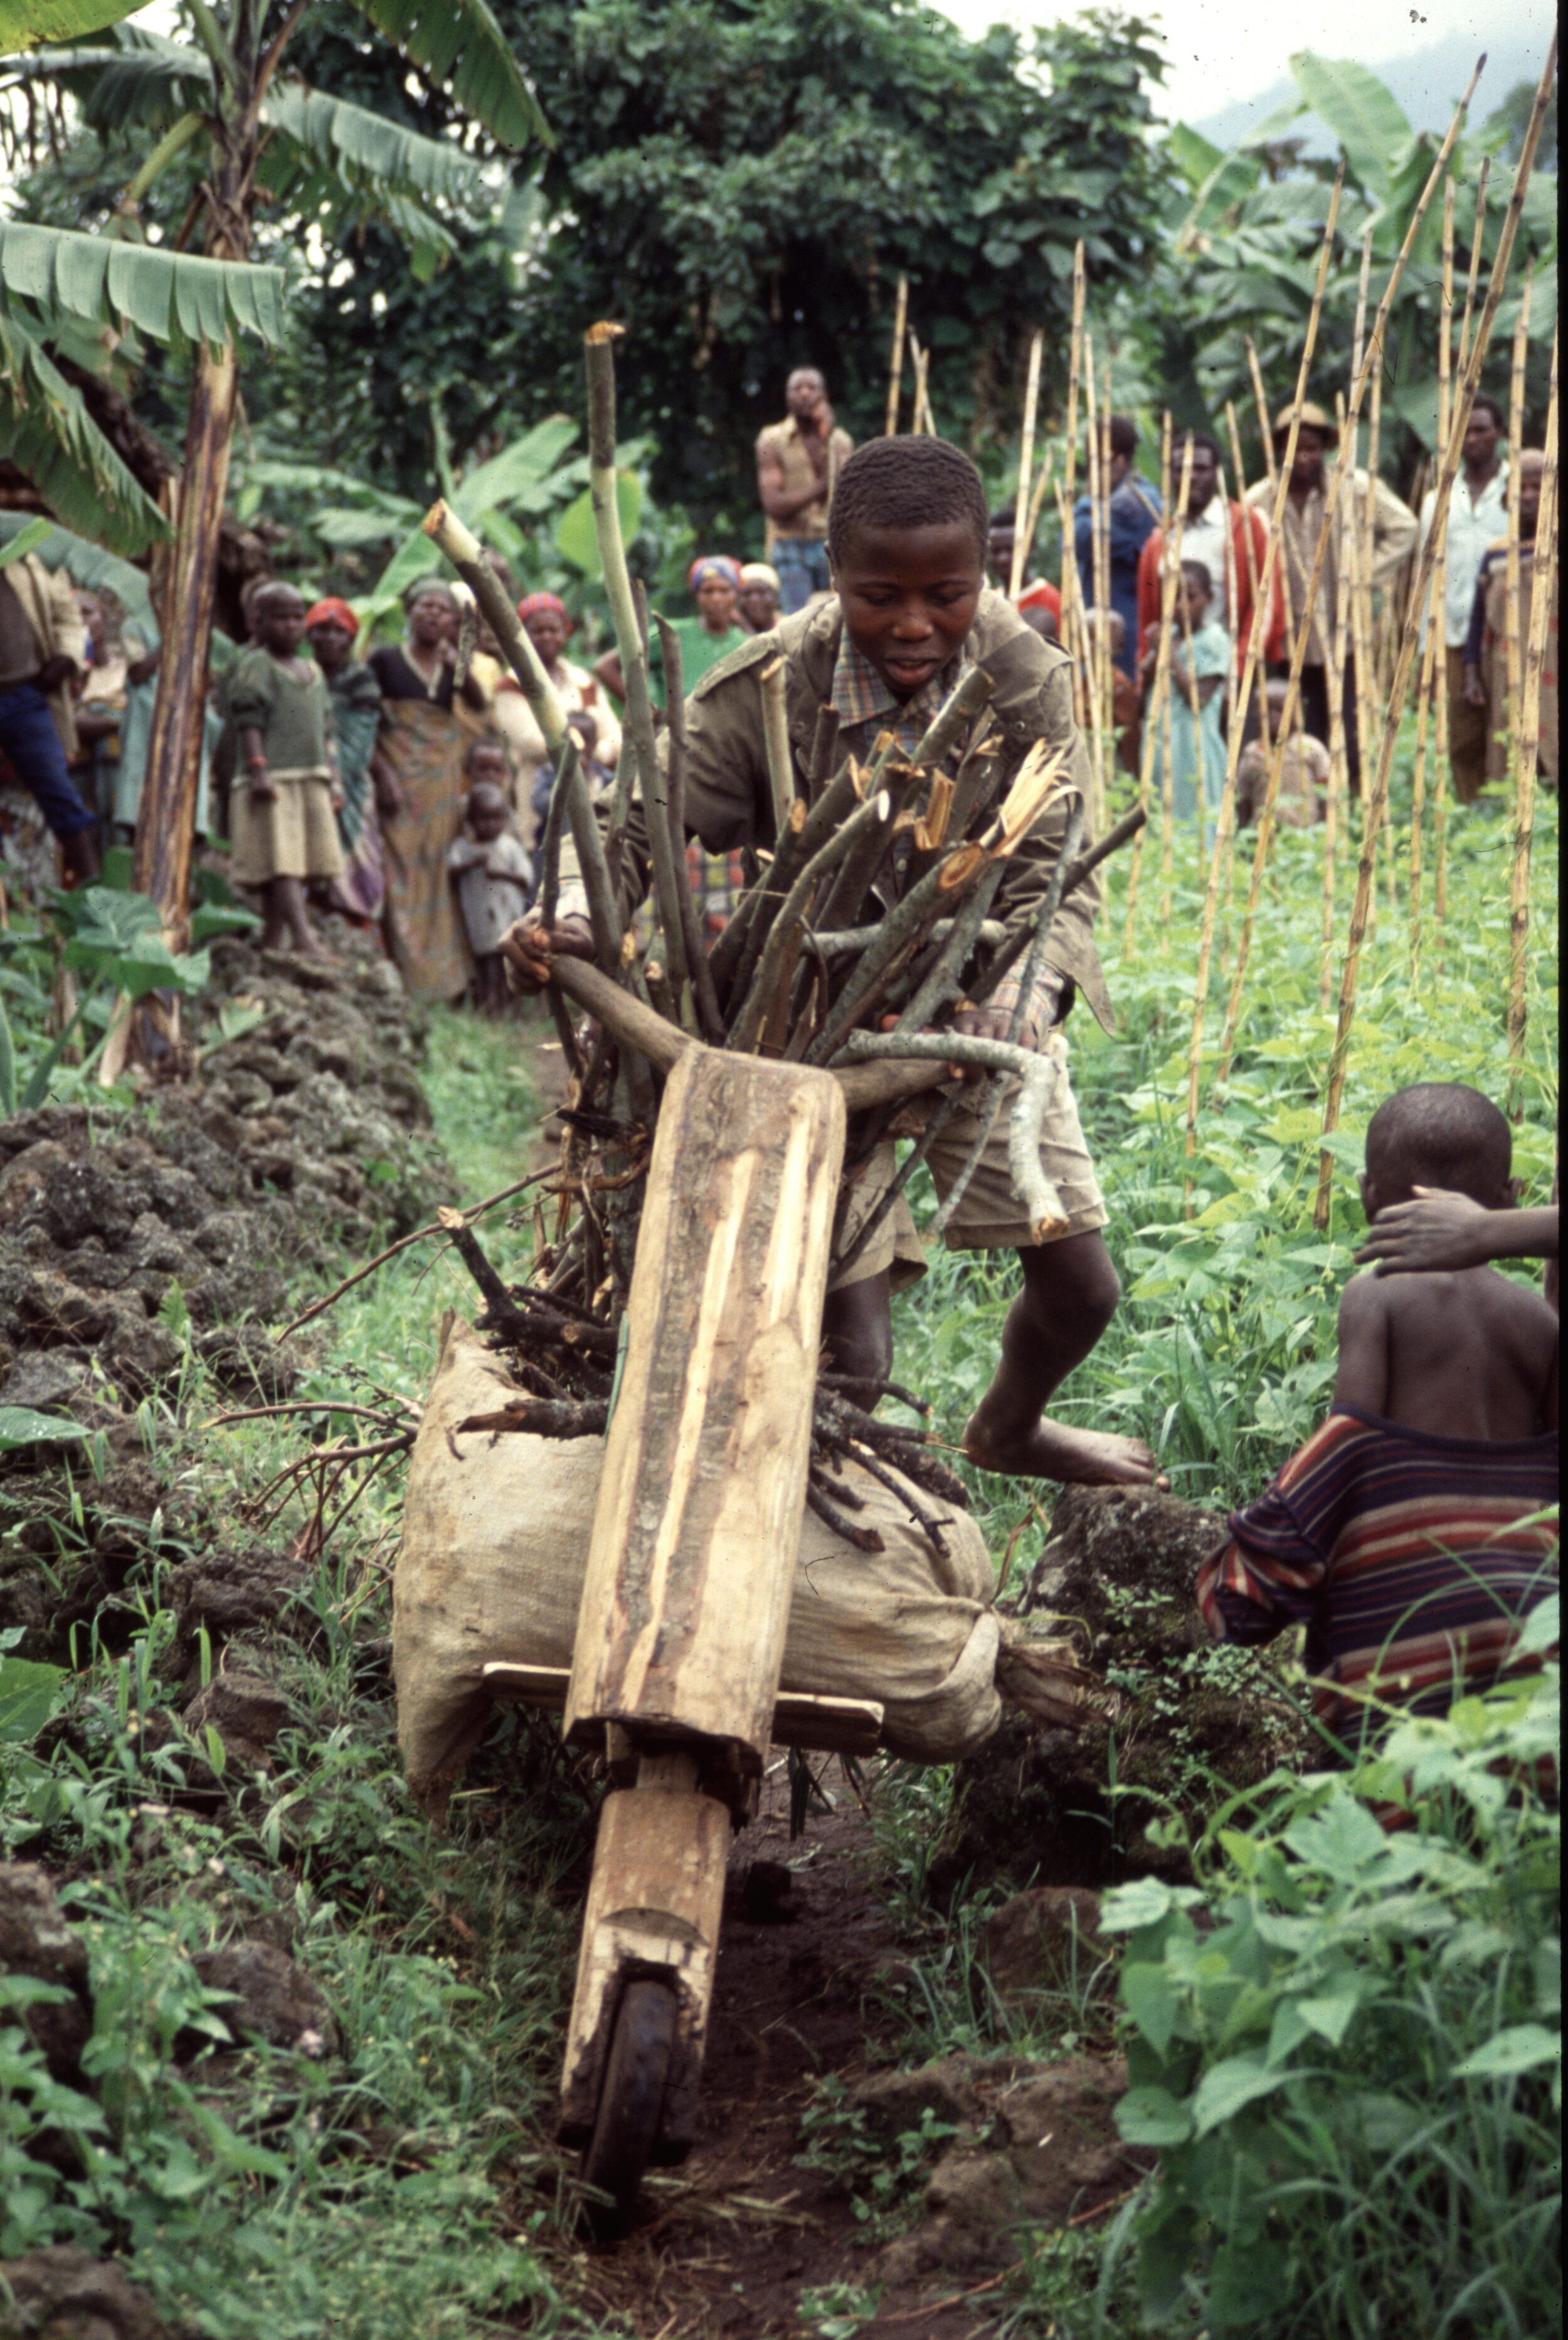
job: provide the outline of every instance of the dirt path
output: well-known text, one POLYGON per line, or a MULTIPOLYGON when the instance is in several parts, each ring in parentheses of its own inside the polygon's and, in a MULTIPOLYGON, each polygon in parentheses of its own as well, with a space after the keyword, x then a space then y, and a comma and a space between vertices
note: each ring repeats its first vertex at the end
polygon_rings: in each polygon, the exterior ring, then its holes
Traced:
MULTIPOLYGON (((647 2185, 644 2219, 618 2248, 591 2255, 581 2273, 589 2299, 628 2316, 640 2340, 800 2340, 813 2326, 799 2315, 802 2288, 875 2283, 874 2257, 846 2195, 819 2172, 799 2166, 800 2117, 825 2074, 853 2081, 898 2047, 898 2028, 876 2004, 878 1967, 908 1959, 874 1854, 870 1824, 849 1796, 831 1817, 813 1817, 804 1838, 789 1845, 788 1787, 781 1769, 767 1782, 760 1817, 738 1838, 731 1858, 697 2146, 685 2167, 647 2185), (756 1861, 796 1864, 783 1916, 761 1921, 748 1914, 747 1872, 756 1861)), ((971 2340, 989 2329, 982 2301, 940 2305, 970 2286, 955 2279, 885 2292, 875 2317, 858 2329, 869 2340, 971 2340)))

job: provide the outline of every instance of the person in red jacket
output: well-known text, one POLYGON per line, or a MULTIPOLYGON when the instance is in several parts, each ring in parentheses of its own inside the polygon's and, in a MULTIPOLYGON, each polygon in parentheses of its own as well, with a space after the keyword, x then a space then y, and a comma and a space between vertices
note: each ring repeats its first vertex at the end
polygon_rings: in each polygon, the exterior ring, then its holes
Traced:
MULTIPOLYGON (((1189 441, 1193 451, 1181 547, 1183 559, 1202 560, 1215 583, 1214 616, 1231 634, 1238 681, 1246 656, 1255 613, 1255 580, 1262 581, 1268 534, 1264 516, 1234 499, 1220 499, 1220 456, 1216 441, 1203 431, 1182 433, 1172 448, 1172 477, 1179 482, 1189 441), (1231 571, 1234 575, 1236 610, 1229 609, 1231 571), (1229 553, 1225 543, 1228 521, 1229 553)), ((1160 620, 1165 531, 1156 526, 1143 547, 1138 568, 1138 614, 1141 652, 1157 637, 1160 620)), ((1276 579, 1270 599, 1262 656, 1269 660, 1285 655, 1284 607, 1276 579)))

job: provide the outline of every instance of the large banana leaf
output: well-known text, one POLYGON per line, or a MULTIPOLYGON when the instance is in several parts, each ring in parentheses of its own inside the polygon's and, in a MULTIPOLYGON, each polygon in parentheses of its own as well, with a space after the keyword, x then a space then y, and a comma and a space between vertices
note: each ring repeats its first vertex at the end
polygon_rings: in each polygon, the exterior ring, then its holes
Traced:
MULTIPOLYGON (((129 561, 64 527, 46 521, 42 540, 30 547, 49 569, 65 569, 79 588, 92 591, 103 586, 111 590, 150 648, 160 637, 151 601, 147 575, 129 561)), ((0 510, 0 558, 7 558, 31 522, 27 514, 0 510)))
POLYGON ((453 144, 418 135, 366 109, 327 95, 297 82, 273 83, 263 109, 265 121, 299 148, 312 163, 380 191, 398 191, 425 199, 460 200, 473 193, 482 183, 482 165, 453 144))
POLYGON ((170 532, 164 518, 94 421, 79 392, 65 379, 23 320, 0 305, 0 443, 64 524, 124 555, 134 558, 170 532))
POLYGON ((0 308, 19 297, 34 302, 45 321, 55 311, 115 325, 120 331, 133 324, 157 340, 223 342, 237 332, 249 332, 272 343, 281 342, 284 330, 283 271, 279 268, 223 262, 71 230, 0 219, 0 308))
POLYGON ((99 31, 131 13, 141 0, 0 0, 0 49, 30 49, 41 44, 78 39, 99 31))
POLYGON ((89 125, 104 136, 124 130, 162 131, 188 111, 208 110, 214 99, 212 66, 203 51, 128 25, 118 27, 113 44, 39 50, 28 56, 0 56, 0 75, 17 85, 39 82, 61 84, 76 99, 89 125))
POLYGON ((1414 136, 1409 120, 1388 87, 1365 66, 1349 60, 1331 61, 1304 51, 1290 58, 1291 72, 1305 100, 1338 140, 1352 171, 1366 192, 1380 200, 1387 200, 1394 173, 1414 136))
POLYGON ((438 86, 449 86, 455 101, 508 150, 515 152, 535 141, 552 143, 543 114, 521 74, 501 26, 485 0, 353 0, 353 5, 438 86))
POLYGON ((486 512, 524 498, 551 472, 577 436, 579 425, 571 417, 562 414, 550 417, 463 477, 453 500, 460 515, 473 527, 486 512))

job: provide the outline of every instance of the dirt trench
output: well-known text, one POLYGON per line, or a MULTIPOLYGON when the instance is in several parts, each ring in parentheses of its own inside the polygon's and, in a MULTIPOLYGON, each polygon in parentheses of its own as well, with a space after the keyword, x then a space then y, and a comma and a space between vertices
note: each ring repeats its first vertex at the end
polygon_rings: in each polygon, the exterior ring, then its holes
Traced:
MULTIPOLYGON (((797 2340, 810 2328, 799 2313, 802 2290, 841 2283, 874 2286, 874 2260, 845 2191, 823 2172, 800 2166, 801 2120, 821 2078, 833 2074, 851 2085, 897 2049, 901 2026, 878 1995, 878 1976, 903 1966, 909 1953, 889 1911, 867 1818, 851 1801, 789 1845, 787 1790, 776 1774, 758 1819, 737 1839, 731 1859, 700 2112, 700 2140, 685 2166, 645 2183, 643 2217, 619 2246, 583 2255, 578 2276, 587 2298, 628 2318, 640 2340, 797 2340), (748 1914, 747 1876, 755 1862, 796 1862, 786 1906, 759 1918, 748 1914)), ((888 2288, 862 2335, 927 2335, 927 2340, 968 2340, 990 2328, 983 2298, 965 2301, 968 2280, 888 2288)))

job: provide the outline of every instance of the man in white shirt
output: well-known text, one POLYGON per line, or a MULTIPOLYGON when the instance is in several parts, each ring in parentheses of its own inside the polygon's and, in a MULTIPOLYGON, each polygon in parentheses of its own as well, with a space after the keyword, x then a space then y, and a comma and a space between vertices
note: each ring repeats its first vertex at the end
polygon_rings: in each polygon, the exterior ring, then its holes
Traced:
MULTIPOLYGON (((1444 623, 1450 768, 1456 800, 1472 803, 1484 785, 1490 709, 1474 706, 1465 695, 1464 649, 1483 559, 1490 546, 1506 533, 1506 426, 1502 408, 1489 395, 1475 398, 1465 430, 1461 468, 1452 489, 1446 541, 1444 623)), ((1427 491, 1421 508, 1422 543, 1424 547, 1435 511, 1435 491, 1427 491)))

